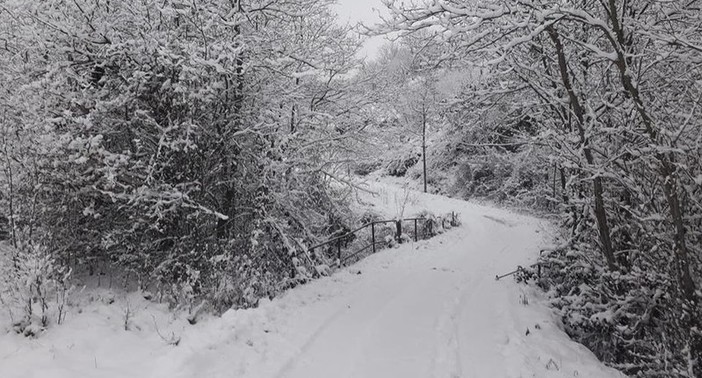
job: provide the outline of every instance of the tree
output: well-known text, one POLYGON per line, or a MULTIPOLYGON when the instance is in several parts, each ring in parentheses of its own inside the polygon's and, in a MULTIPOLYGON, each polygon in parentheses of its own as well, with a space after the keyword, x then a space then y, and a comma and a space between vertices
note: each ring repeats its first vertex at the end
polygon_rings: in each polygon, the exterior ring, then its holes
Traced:
MULTIPOLYGON (((563 209, 568 211, 574 250, 591 243, 586 238, 591 223, 597 227, 598 248, 609 271, 588 278, 564 268, 570 278, 594 280, 600 294, 610 299, 601 308, 615 308, 621 316, 612 321, 625 331, 612 331, 612 324, 595 321, 589 324, 603 333, 587 342, 602 356, 633 374, 699 376, 702 347, 697 286, 701 262, 690 257, 690 244, 700 236, 690 231, 698 228, 699 194, 694 178, 699 176, 699 143, 696 102, 699 97, 700 15, 698 2, 681 3, 650 1, 634 2, 530 2, 526 3, 437 1, 421 6, 385 2, 391 14, 381 32, 398 31, 413 35, 422 30, 434 31, 425 38, 443 45, 445 53, 437 64, 456 65, 485 64, 501 80, 502 88, 492 94, 528 91, 536 95, 537 102, 520 100, 523 109, 536 109, 543 144, 551 148, 550 156, 560 168, 563 209), (673 300, 665 305, 652 301, 661 316, 643 335, 636 317, 650 317, 650 307, 639 306, 636 301, 651 302, 649 291, 633 283, 641 281, 640 271, 649 271, 653 275, 647 285, 664 287, 673 300), (671 359, 657 353, 662 342, 668 351, 684 350, 686 355, 671 359), (669 286, 664 277, 673 277, 675 285, 669 286), (670 365, 657 363, 660 358, 670 365)), ((583 338, 592 337, 592 333, 573 323, 571 333, 583 338)), ((571 303, 563 309, 575 309, 571 303)))
POLYGON ((383 133, 392 135, 388 142, 394 151, 400 150, 400 156, 385 157, 391 161, 390 171, 403 175, 410 166, 414 166, 418 161, 415 157, 415 151, 407 151, 407 141, 418 145, 422 162, 423 187, 426 193, 428 184, 427 173, 427 133, 432 124, 440 124, 441 96, 447 96, 436 87, 443 72, 434 72, 422 62, 430 52, 424 51, 423 45, 413 45, 413 40, 403 39, 381 48, 380 56, 366 66, 362 74, 374 78, 374 91, 379 97, 375 103, 376 110, 380 113, 377 117, 394 126, 391 131, 388 127, 376 126, 383 133))
POLYGON ((0 11, 1 22, 11 38, 1 54, 3 77, 22 79, 3 81, 3 109, 11 109, 2 123, 6 154, 3 201, 11 201, 13 230, 28 228, 25 242, 41 245, 65 265, 101 269, 118 265, 137 277, 140 286, 158 286, 163 294, 185 302, 208 297, 219 311, 233 305, 245 306, 308 277, 303 266, 325 263, 305 254, 305 247, 350 222, 345 210, 345 191, 329 184, 343 164, 336 158, 357 125, 351 119, 360 113, 348 75, 358 64, 353 58, 361 41, 347 35, 348 29, 328 22, 330 1, 211 1, 197 2, 91 2, 85 1, 5 2, 0 11))

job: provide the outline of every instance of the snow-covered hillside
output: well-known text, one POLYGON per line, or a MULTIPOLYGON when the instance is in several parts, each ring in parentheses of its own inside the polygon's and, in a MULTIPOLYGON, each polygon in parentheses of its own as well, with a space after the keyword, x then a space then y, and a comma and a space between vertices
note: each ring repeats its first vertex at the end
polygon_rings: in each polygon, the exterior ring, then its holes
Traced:
POLYGON ((104 292, 83 295, 95 299, 83 304, 81 312, 69 313, 64 325, 52 328, 36 340, 10 334, 0 335, 0 378, 53 377, 421 377, 617 377, 621 374, 603 366, 587 349, 571 341, 561 330, 556 319, 537 292, 510 279, 495 281, 495 275, 532 262, 549 240, 549 226, 542 220, 456 200, 413 192, 386 185, 372 184, 375 195, 364 194, 362 199, 388 215, 411 215, 425 208, 436 213, 459 212, 463 226, 429 240, 411 243, 380 252, 332 275, 296 288, 271 301, 263 301, 256 309, 229 311, 220 318, 206 318, 192 326, 182 316, 171 315, 165 307, 144 300, 137 292, 129 295, 104 292), (132 314, 125 332, 124 316, 127 303, 132 314), (179 339, 178 346, 165 342, 179 339))

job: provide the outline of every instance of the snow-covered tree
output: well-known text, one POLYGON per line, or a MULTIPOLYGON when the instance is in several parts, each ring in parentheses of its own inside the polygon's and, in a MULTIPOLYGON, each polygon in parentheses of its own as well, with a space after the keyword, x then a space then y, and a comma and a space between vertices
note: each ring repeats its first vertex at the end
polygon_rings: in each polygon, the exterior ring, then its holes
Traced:
POLYGON ((141 286, 158 285, 164 293, 189 300, 197 296, 211 299, 217 307, 254 304, 256 299, 298 282, 296 265, 318 263, 309 258, 301 262, 295 258, 306 246, 348 223, 343 197, 345 190, 329 185, 342 165, 339 152, 356 127, 357 102, 349 74, 356 66, 355 54, 361 41, 347 33, 349 28, 330 23, 330 1, 170 1, 161 2, 123 1, 118 2, 82 1, 5 2, 0 10, 6 47, 0 54, 3 63, 3 110, 2 132, 5 151, 2 200, 11 204, 9 214, 14 230, 29 228, 27 242, 41 244, 66 265, 99 269, 119 266, 136 275, 141 286))
POLYGON ((488 89, 468 90, 463 109, 483 103, 494 103, 499 96, 515 101, 509 108, 516 109, 539 128, 535 146, 545 146, 544 167, 555 166, 551 179, 560 182, 559 197, 572 243, 563 251, 567 264, 558 269, 566 280, 552 286, 564 296, 559 301, 567 328, 605 359, 631 374, 685 376, 701 375, 702 341, 698 286, 701 264, 696 246, 699 240, 700 164, 698 108, 700 85, 700 10, 698 2, 618 1, 579 2, 438 1, 408 4, 385 0, 391 15, 381 31, 399 31, 410 35, 427 29, 426 40, 441 45, 444 53, 436 64, 483 67, 493 80, 488 89), (566 296, 574 291, 591 303, 588 308, 566 296), (593 249, 601 254, 601 262, 589 263, 593 249), (575 269, 569 264, 586 265, 590 271, 575 269), (597 316, 607 312, 615 313, 614 318, 597 316), (591 288, 583 293, 582 283, 591 288))

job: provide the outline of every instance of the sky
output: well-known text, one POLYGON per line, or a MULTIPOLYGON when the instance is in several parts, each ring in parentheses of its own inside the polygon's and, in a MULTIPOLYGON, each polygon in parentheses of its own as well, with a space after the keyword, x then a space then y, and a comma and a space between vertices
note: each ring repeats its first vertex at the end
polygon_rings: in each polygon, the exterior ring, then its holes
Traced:
MULTIPOLYGON (((368 25, 372 25, 380 21, 378 10, 383 14, 387 14, 381 0, 338 0, 335 9, 341 22, 349 22, 353 24, 360 22, 368 25)), ((379 48, 385 41, 383 37, 374 37, 365 43, 360 55, 370 58, 375 57, 379 48)))

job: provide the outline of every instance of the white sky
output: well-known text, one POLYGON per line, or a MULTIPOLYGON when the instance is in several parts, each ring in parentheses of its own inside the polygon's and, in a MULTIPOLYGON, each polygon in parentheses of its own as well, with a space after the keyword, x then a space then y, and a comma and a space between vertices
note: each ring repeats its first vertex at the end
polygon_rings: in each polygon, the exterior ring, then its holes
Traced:
MULTIPOLYGON (((385 15, 387 12, 381 0, 337 0, 337 4, 334 8, 339 16, 340 22, 349 22, 352 24, 359 22, 369 25, 373 25, 381 21, 378 15, 378 11, 385 15)), ((376 54, 379 48, 385 41, 383 37, 373 37, 365 44, 360 56, 366 56, 372 59, 376 54)))

